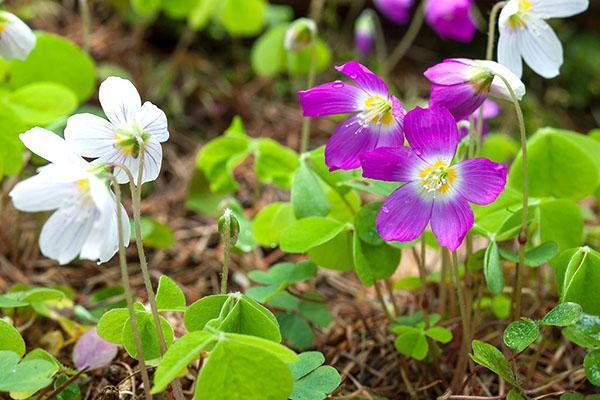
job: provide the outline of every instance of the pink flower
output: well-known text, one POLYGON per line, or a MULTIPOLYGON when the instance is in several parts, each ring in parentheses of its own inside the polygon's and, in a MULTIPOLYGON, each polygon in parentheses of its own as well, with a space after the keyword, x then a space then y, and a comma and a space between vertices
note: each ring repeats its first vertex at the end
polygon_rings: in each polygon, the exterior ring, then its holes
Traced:
POLYGON ((469 203, 484 205, 493 202, 505 188, 507 171, 506 166, 483 158, 472 158, 453 164, 458 142, 458 132, 455 120, 447 109, 433 106, 428 109, 416 108, 408 113, 405 118, 406 137, 410 147, 380 148, 362 155, 361 160, 364 177, 387 181, 407 182, 388 197, 382 206, 376 221, 376 227, 382 238, 388 241, 410 241, 418 238, 429 224, 439 243, 453 251, 457 249, 474 223, 474 217, 469 203))
POLYGON ((461 42, 469 43, 473 38, 476 31, 476 26, 472 16, 471 17, 472 0, 428 0, 425 6, 425 17, 427 22, 436 33, 443 39, 452 39, 461 42))
POLYGON ((398 24, 402 25, 407 23, 409 19, 410 15, 410 9, 412 8, 414 0, 374 0, 375 7, 387 18, 392 21, 398 24))

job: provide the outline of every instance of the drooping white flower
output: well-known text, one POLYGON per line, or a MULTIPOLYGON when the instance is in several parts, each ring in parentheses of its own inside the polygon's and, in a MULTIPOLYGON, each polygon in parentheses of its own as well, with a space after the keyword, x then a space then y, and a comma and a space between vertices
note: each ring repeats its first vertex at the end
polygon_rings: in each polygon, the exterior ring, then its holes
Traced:
MULTIPOLYGON (((54 133, 41 128, 34 128, 19 136, 24 144, 34 153, 51 163, 38 169, 37 175, 18 183, 10 193, 15 208, 22 211, 33 212, 56 210, 43 226, 39 241, 42 254, 63 264, 68 263, 77 257, 90 260, 108 261, 118 251, 118 230, 115 197, 109 187, 109 182, 101 175, 108 169, 101 164, 87 162, 75 153, 65 141, 54 133)), ((130 230, 129 221, 125 210, 121 204, 122 222, 125 244, 129 244, 130 230)))
POLYGON ((14 58, 24 60, 35 46, 36 41, 36 37, 31 30, 26 24, 13 14, 5 11, 0 11, 0 57, 9 60, 14 58))
MULTIPOLYGON (((142 105, 140 96, 133 84, 128 80, 116 77, 109 77, 100 85, 99 94, 99 99, 108 120, 95 115, 86 113, 75 115, 69 118, 64 132, 66 141, 83 157, 94 158, 103 163, 118 163, 124 165, 132 172, 136 185, 140 162, 140 154, 144 152, 143 176, 142 183, 155 180, 159 176, 162 160, 162 149, 160 143, 168 140, 167 118, 164 112, 150 102, 146 102, 142 105)), ((129 179, 125 172, 120 168, 116 168, 114 173, 119 183, 127 183, 129 179)))
POLYGON ((510 0, 502 10, 499 19, 499 28, 500 36, 498 48, 498 61, 514 72, 518 77, 522 77, 522 59, 537 73, 546 78, 552 78, 559 75, 559 70, 563 62, 563 50, 561 42, 551 27, 545 20, 552 18, 561 18, 573 16, 586 10, 589 5, 589 0, 510 0))

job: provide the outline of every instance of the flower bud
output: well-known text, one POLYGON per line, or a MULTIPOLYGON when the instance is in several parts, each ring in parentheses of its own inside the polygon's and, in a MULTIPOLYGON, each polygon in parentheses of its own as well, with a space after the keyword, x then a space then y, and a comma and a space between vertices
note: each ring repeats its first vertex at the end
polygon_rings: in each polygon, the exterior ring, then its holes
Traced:
POLYGON ((374 46, 376 33, 375 29, 374 12, 369 9, 365 9, 360 15, 356 21, 355 26, 355 45, 358 52, 359 56, 364 58, 369 56, 374 46))
POLYGON ((285 48, 289 51, 298 52, 302 51, 305 48, 316 38, 317 28, 315 23, 313 20, 306 18, 300 18, 292 23, 286 32, 284 43, 285 48))
POLYGON ((237 241, 240 228, 239 222, 231 210, 231 209, 227 208, 219 219, 218 222, 218 228, 221 235, 225 235, 227 232, 227 224, 229 224, 229 234, 231 241, 232 245, 236 243, 237 241))

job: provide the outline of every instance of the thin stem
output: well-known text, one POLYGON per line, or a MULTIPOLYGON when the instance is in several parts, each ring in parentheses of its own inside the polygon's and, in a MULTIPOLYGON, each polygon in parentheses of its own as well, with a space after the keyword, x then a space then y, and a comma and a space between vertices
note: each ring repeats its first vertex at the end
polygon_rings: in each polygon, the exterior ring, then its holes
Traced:
POLYGON ((384 280, 386 290, 387 288, 388 295, 392 304, 394 310, 394 314, 396 315, 400 315, 400 308, 397 303, 396 301, 396 297, 394 296, 392 283, 391 283, 390 279, 385 279, 387 280, 384 280))
POLYGON ((443 318, 446 314, 447 301, 448 293, 448 288, 447 281, 449 258, 448 249, 442 248, 441 264, 440 291, 440 296, 438 312, 443 318))
POLYGON ((496 21, 499 13, 502 8, 506 5, 507 1, 500 1, 494 5, 491 11, 490 16, 488 30, 488 40, 486 52, 486 60, 493 60, 493 54, 495 41, 496 25, 496 21))
POLYGON ((223 215, 224 221, 224 228, 222 234, 222 238, 224 242, 224 256, 222 274, 221 278, 220 293, 225 294, 227 293, 229 268, 230 260, 231 236, 231 209, 226 209, 223 215))
MULTIPOLYGON (((143 178, 143 168, 145 156, 145 150, 142 143, 140 143, 139 166, 137 180, 137 188, 131 172, 125 165, 117 164, 112 164, 119 167, 128 175, 132 199, 136 244, 145 287, 148 295, 148 299, 153 317, 157 334, 161 355, 165 353, 167 349, 162 328, 160 317, 156 303, 156 298, 151 281, 141 235, 141 194, 143 178)), ((178 379, 172 381, 172 385, 174 397, 178 400, 183 400, 184 398, 180 383, 178 379)))
POLYGON ((424 22, 424 9, 426 0, 422 0, 418 7, 408 28, 404 36, 401 40, 388 59, 384 66, 384 75, 388 75, 404 56, 410 48, 417 36, 424 22))
POLYGON ((82 22, 83 32, 83 47, 86 53, 89 53, 90 49, 91 35, 91 15, 88 0, 79 0, 79 5, 82 22))
POLYGON ((130 285, 128 269, 126 258, 124 240, 123 225, 121 209, 121 192, 120 187, 115 177, 112 174, 108 176, 112 180, 115 193, 115 198, 117 218, 117 226, 119 245, 119 257, 122 281, 123 286, 134 336, 134 340, 142 377, 143 385, 146 398, 152 400, 152 396, 150 392, 151 387, 146 365, 144 354, 133 303, 133 298, 130 285))
POLYGON ((387 52, 387 45, 385 36, 381 22, 380 18, 378 17, 377 13, 373 12, 372 11, 371 15, 376 27, 376 38, 375 42, 377 59, 380 64, 378 70, 383 77, 386 82, 387 80, 387 72, 383 69, 385 69, 385 60, 387 52))
POLYGON ((378 284, 378 281, 375 281, 374 286, 378 300, 380 303, 389 321, 392 322, 394 319, 394 317, 390 311, 386 303, 382 292, 378 284))
MULTIPOLYGON (((311 48, 311 57, 308 75, 307 84, 307 88, 312 88, 315 79, 316 69, 316 33, 311 40, 310 46, 311 48)), ((310 137, 311 119, 310 117, 304 117, 302 125, 300 148, 301 154, 307 151, 309 146, 310 137)))
POLYGON ((469 332, 470 328, 468 320, 465 300, 465 296, 460 278, 457 255, 455 251, 452 254, 452 269, 454 276, 456 288, 463 331, 462 338, 462 344, 457 365, 451 387, 456 388, 460 387, 462 378, 466 372, 468 364, 468 350, 470 342, 470 334, 469 332))
MULTIPOLYGON (((422 288, 420 306, 423 311, 424 315, 424 320, 426 328, 429 328, 429 312, 425 305, 425 300, 427 296, 427 281, 426 258, 426 251, 425 236, 422 234, 420 242, 420 256, 415 258, 417 262, 418 266, 420 280, 422 288)), ((413 247, 414 254, 416 255, 416 251, 413 247)))
POLYGON ((519 251, 519 261, 516 268, 513 289, 511 313, 511 319, 515 320, 521 315, 522 307, 522 295, 523 273, 525 266, 525 246, 528 240, 527 224, 528 218, 528 171, 527 148, 527 135, 522 110, 518 99, 513 89, 507 79, 500 75, 499 76, 507 87, 516 111, 520 134, 523 175, 523 199, 520 230, 518 235, 519 251))

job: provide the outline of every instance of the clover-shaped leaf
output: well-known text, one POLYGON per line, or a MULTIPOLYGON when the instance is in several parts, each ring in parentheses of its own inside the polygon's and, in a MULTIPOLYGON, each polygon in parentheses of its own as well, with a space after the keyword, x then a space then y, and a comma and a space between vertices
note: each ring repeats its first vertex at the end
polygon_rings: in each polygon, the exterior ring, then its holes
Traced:
POLYGON ((25 360, 21 361, 20 356, 12 351, 0 351, 0 392, 31 392, 32 394, 48 385, 52 382, 52 376, 57 370, 56 365, 46 360, 40 359, 25 360))
POLYGON ((586 376, 591 383, 596 386, 600 386, 600 350, 594 350, 587 354, 584 360, 584 368, 586 376))
POLYGON ((323 366, 325 359, 322 353, 313 351, 299 354, 299 361, 289 365, 294 381, 292 393, 289 397, 292 400, 323 400, 339 386, 341 379, 339 374, 336 369, 330 366, 323 366))
POLYGON ((569 302, 565 302, 559 304, 544 316, 540 323, 541 325, 556 326, 564 327, 565 326, 574 325, 580 318, 583 311, 581 306, 578 304, 569 302))
POLYGON ((394 328, 394 332, 398 335, 395 341, 395 347, 400 353, 408 357, 411 357, 417 360, 423 360, 427 355, 429 351, 429 347, 426 336, 423 329, 409 326, 399 326, 394 328))
POLYGON ((501 377, 514 386, 519 387, 516 377, 504 355, 495 347, 482 341, 474 340, 472 343, 473 353, 471 356, 474 362, 487 368, 501 377))
POLYGON ((184 293, 176 283, 166 275, 162 275, 160 278, 156 298, 156 304, 159 311, 184 311, 186 308, 186 301, 184 293))
POLYGON ((513 322, 508 326, 504 333, 503 339, 506 345, 519 353, 524 350, 538 338, 539 334, 539 328, 536 322, 526 318, 521 319, 523 320, 513 322))

